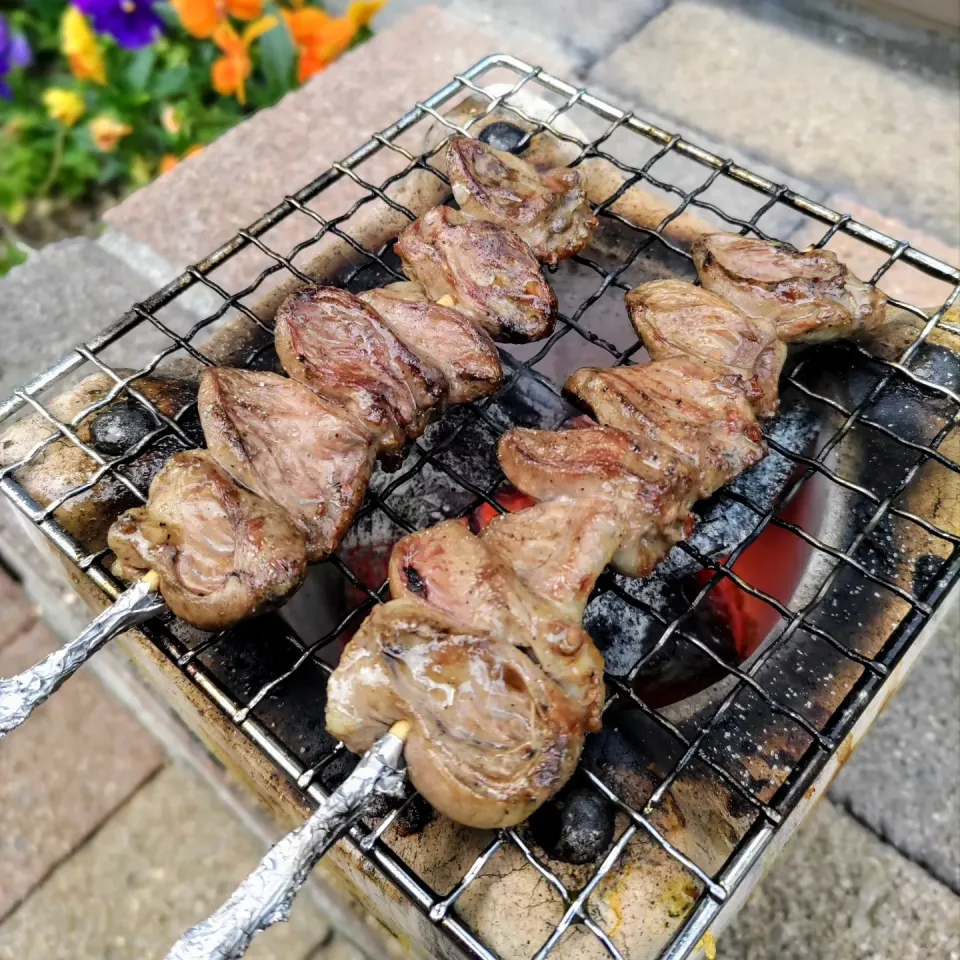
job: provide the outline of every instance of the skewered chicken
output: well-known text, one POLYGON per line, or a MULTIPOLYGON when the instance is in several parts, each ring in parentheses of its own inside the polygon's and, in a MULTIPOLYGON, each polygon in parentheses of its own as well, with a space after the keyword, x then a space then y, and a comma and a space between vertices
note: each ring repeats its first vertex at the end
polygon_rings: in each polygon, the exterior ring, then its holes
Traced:
POLYGON ((189 451, 173 455, 152 481, 147 505, 127 511, 110 528, 108 541, 117 558, 116 574, 132 581, 151 568, 159 574, 161 595, 175 614, 204 629, 217 630, 281 604, 299 586, 305 572, 306 552, 303 537, 283 510, 256 495, 240 489, 206 451, 189 451))
POLYGON ((308 561, 315 562, 330 555, 339 543, 362 503, 371 474, 375 450, 365 430, 349 415, 327 403, 301 383, 275 374, 223 368, 208 368, 201 377, 198 400, 201 422, 210 452, 231 475, 249 489, 285 509, 306 540, 308 561))
POLYGON ((403 231, 394 247, 408 276, 421 284, 429 298, 455 307, 483 328, 496 340, 507 342, 529 342, 547 337, 554 327, 557 301, 529 247, 516 233, 495 224, 472 218, 452 208, 442 206, 430 209, 403 231))
POLYGON ((391 594, 394 598, 413 596, 470 629, 483 631, 529 652, 547 675, 557 682, 583 711, 587 729, 597 730, 603 701, 603 660, 580 623, 580 611, 573 617, 566 617, 553 601, 530 590, 511 569, 508 558, 500 556, 459 521, 451 520, 410 535, 398 542, 391 555, 389 571, 391 594))
POLYGON ((750 318, 722 297, 707 290, 679 280, 667 279, 645 283, 628 292, 625 298, 629 316, 653 361, 682 356, 691 356, 715 366, 718 370, 741 378, 751 405, 758 416, 769 417, 776 413, 778 405, 778 379, 786 356, 787 346, 779 339, 776 326, 764 317, 750 318))
POLYGON ((353 751, 362 753, 398 719, 408 718, 413 726, 404 751, 411 779, 434 807, 470 826, 489 828, 515 824, 526 818, 573 774, 584 741, 581 715, 565 693, 526 654, 495 634, 472 630, 416 598, 406 597, 376 608, 352 638, 327 686, 327 728, 353 751))
POLYGON ((752 317, 764 317, 776 325, 778 337, 785 342, 813 342, 854 336, 884 324, 886 317, 886 299, 881 292, 857 278, 832 252, 813 248, 800 252, 789 244, 742 237, 737 234, 717 233, 703 235, 694 243, 691 251, 702 286, 726 299, 752 317))
POLYGON ((372 307, 397 338, 423 361, 435 365, 445 377, 447 388, 447 402, 451 404, 466 403, 497 390, 503 381, 503 372, 497 349, 483 328, 476 325, 458 310, 431 302, 420 285, 412 282, 399 282, 360 294, 359 298, 372 307))
POLYGON ((446 396, 446 383, 438 368, 414 355, 394 334, 370 306, 348 292, 332 287, 305 287, 288 296, 277 312, 275 326, 276 350, 287 373, 348 413, 364 426, 377 449, 388 454, 398 453, 408 440, 421 435, 432 414, 446 396))
POLYGON ((555 263, 576 253, 585 246, 598 223, 592 212, 578 171, 563 167, 540 173, 525 161, 509 153, 495 149, 478 140, 461 136, 451 139, 446 152, 446 165, 455 201, 465 214, 508 228, 520 236, 541 262, 555 263))

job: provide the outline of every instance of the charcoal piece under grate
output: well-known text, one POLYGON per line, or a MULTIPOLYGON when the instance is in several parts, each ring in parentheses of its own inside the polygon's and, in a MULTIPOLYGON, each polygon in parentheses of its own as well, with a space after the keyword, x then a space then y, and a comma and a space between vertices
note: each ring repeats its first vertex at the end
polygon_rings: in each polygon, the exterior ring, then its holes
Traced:
POLYGON ((144 628, 151 649, 211 725, 246 736, 245 773, 277 802, 279 781, 295 784, 300 798, 316 803, 348 773, 355 760, 323 731, 324 683, 343 645, 372 605, 385 599, 385 561, 394 540, 415 528, 496 502, 504 484, 493 453, 496 438, 511 425, 555 427, 577 413, 562 396, 561 381, 576 366, 638 362, 644 356, 623 312, 622 292, 659 274, 693 276, 678 228, 692 215, 722 228, 762 237, 771 210, 795 214, 798 230, 819 224, 824 245, 838 232, 888 254, 873 283, 895 263, 944 281, 944 305, 898 303, 900 342, 819 345, 793 357, 782 381, 783 414, 766 428, 772 456, 697 508, 700 524, 649 581, 603 576, 585 619, 610 662, 605 730, 587 743, 576 788, 595 790, 617 813, 611 848, 590 865, 554 862, 525 828, 481 835, 420 814, 394 829, 395 813, 361 823, 350 834, 353 853, 333 852, 339 869, 388 920, 435 955, 493 958, 593 956, 682 958, 730 916, 723 908, 756 878, 756 869, 843 758, 921 648, 921 633, 960 573, 960 519, 940 494, 958 481, 959 330, 946 313, 960 293, 959 269, 792 192, 513 57, 497 54, 475 65, 0 405, 0 486, 26 519, 109 598, 122 589, 107 569, 99 504, 144 498, 150 450, 187 448, 196 442, 194 405, 163 413, 137 389, 155 374, 188 376, 212 360, 275 370, 268 317, 254 300, 276 303, 278 284, 310 280, 310 258, 333 245, 346 253, 333 281, 357 292, 399 277, 391 240, 414 214, 396 197, 408 178, 446 200, 445 180, 433 164, 446 134, 477 131, 488 121, 518 125, 532 151, 544 137, 573 165, 605 163, 611 192, 593 201, 602 225, 591 248, 548 273, 562 298, 558 329, 546 342, 504 351, 506 385, 497 396, 450 412, 410 449, 395 473, 377 472, 358 520, 336 557, 312 570, 308 584, 284 612, 211 636, 167 618, 144 628), (148 432, 126 451, 90 444, 89 418, 116 402, 150 411, 148 432), (198 284, 223 300, 220 309, 186 329, 174 326, 164 309, 198 284), (660 223, 638 226, 620 211, 634 185, 673 205, 660 223), (732 215, 705 198, 720 177, 757 200, 753 216, 732 215), (261 257, 243 290, 223 290, 217 268, 247 252, 261 257), (110 350, 150 332, 139 371, 115 369, 110 350), (86 466, 83 483, 36 481, 51 462, 86 466), (701 172, 700 187, 682 189, 657 167, 668 154, 673 168, 701 172), (788 555, 797 566, 795 584, 758 588, 788 555), (351 189, 339 216, 319 215, 312 204, 351 189), (768 623, 754 650, 742 650, 744 623, 768 623), (79 374, 102 376, 86 400, 70 393, 79 374), (280 226, 296 222, 302 239, 292 245, 280 226), (356 224, 364 223, 370 246, 358 240, 356 224), (397 891, 419 914, 398 907, 397 891))

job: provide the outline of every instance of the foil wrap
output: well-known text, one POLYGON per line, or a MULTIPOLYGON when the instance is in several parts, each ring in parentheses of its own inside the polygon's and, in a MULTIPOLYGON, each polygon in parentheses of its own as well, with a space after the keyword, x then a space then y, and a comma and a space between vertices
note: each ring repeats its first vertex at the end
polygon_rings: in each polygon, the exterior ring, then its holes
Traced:
POLYGON ((115 635, 158 614, 165 609, 165 603, 149 584, 143 581, 139 581, 119 596, 114 603, 93 620, 81 634, 27 670, 13 677, 0 680, 0 738, 17 727, 94 653, 115 635))
POLYGON ((293 898, 318 860, 363 812, 374 797, 382 794, 399 800, 404 794, 405 771, 402 760, 403 740, 389 732, 369 749, 353 772, 304 825, 286 836, 274 846, 228 900, 210 918, 188 930, 167 955, 166 960, 234 960, 243 956, 253 938, 273 924, 288 919, 293 898))

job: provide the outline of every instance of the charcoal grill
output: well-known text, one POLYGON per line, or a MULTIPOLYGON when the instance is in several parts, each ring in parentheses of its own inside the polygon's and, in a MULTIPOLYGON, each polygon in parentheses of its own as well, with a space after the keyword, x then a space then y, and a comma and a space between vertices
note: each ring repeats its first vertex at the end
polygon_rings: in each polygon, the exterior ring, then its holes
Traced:
POLYGON ((101 606, 123 589, 108 571, 102 540, 71 504, 102 489, 110 504, 145 500, 146 479, 136 466, 197 443, 194 404, 188 399, 163 409, 140 387, 152 376, 212 362, 270 366, 269 317, 284 289, 320 277, 360 290, 401 277, 389 249, 400 225, 415 218, 407 199, 432 203, 449 195, 435 161, 444 133, 475 132, 495 117, 526 129, 525 144, 547 138, 575 165, 602 162, 613 187, 594 202, 602 225, 594 245, 552 273, 561 296, 560 324, 547 342, 503 353, 508 382, 498 396, 452 412, 413 447, 397 474, 377 474, 352 536, 284 614, 206 636, 169 617, 150 622, 126 646, 168 693, 212 748, 289 822, 322 798, 349 772, 352 757, 323 731, 323 687, 344 636, 387 593, 369 549, 430 522, 498 504, 503 482, 492 453, 496 437, 510 424, 554 426, 572 413, 556 386, 574 366, 630 363, 643 356, 622 308, 622 293, 641 280, 672 273, 693 278, 683 236, 696 216, 718 227, 766 238, 768 229, 825 244, 842 235, 882 254, 871 283, 895 268, 942 280, 942 306, 892 301, 899 318, 880 340, 813 347, 792 359, 781 385, 786 409, 816 418, 812 436, 768 426, 780 477, 773 488, 739 481, 704 507, 704 530, 718 519, 726 531, 719 546, 704 535, 674 549, 664 573, 643 584, 605 575, 587 615, 611 655, 605 730, 588 745, 578 777, 617 809, 616 838, 596 861, 583 867, 552 861, 525 827, 486 834, 437 820, 412 833, 404 808, 359 824, 327 862, 332 879, 362 901, 416 956, 680 958, 703 952, 850 751, 920 651, 930 623, 959 574, 960 330, 949 312, 960 292, 960 270, 670 133, 514 57, 496 54, 481 61, 21 389, 0 405, 0 421, 12 436, 29 414, 33 440, 2 461, 0 486, 26 520, 69 561, 79 589, 101 606), (726 589, 772 612, 761 642, 736 659, 712 646, 697 618, 726 589), (151 413, 151 430, 117 457, 99 453, 82 429, 98 411, 120 400, 151 413), (797 576, 785 587, 752 583, 743 561, 773 531, 803 550, 797 576), (708 679, 681 693, 655 697, 657 662, 692 655, 708 679), (83 460, 78 482, 53 488, 37 479, 53 452, 83 460), (197 287, 218 298, 219 307, 201 319, 178 308, 197 287), (623 212, 635 186, 657 197, 644 220, 623 212), (78 377, 93 372, 107 385, 85 399, 78 377), (670 565, 689 590, 664 601, 670 565), (371 231, 351 229, 363 217, 371 231))

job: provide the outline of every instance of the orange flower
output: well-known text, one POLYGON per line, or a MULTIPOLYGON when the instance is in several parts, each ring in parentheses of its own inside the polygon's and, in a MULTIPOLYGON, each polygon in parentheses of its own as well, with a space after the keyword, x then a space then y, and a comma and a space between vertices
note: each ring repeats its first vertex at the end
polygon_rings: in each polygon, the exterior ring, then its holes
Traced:
POLYGON ((238 35, 233 26, 227 22, 223 22, 215 30, 212 37, 214 43, 225 53, 214 62, 211 69, 212 84, 215 90, 223 96, 235 95, 240 104, 246 103, 245 83, 252 70, 252 64, 249 54, 249 48, 258 37, 274 28, 279 22, 274 16, 267 16, 256 21, 245 28, 242 35, 238 35))
POLYGON ((262 14, 263 0, 172 0, 172 4, 185 30, 192 35, 199 38, 210 38, 218 26, 230 15, 240 20, 254 20, 262 14))
POLYGON ((299 54, 297 82, 302 83, 323 69, 349 47, 358 29, 354 22, 346 16, 335 19, 317 8, 303 8, 298 10, 284 12, 286 24, 299 54))
POLYGON ((186 150, 179 160, 174 154, 166 154, 161 159, 159 167, 160 174, 164 174, 169 172, 177 166, 181 160, 187 159, 201 152, 204 148, 199 144, 195 144, 186 150))

